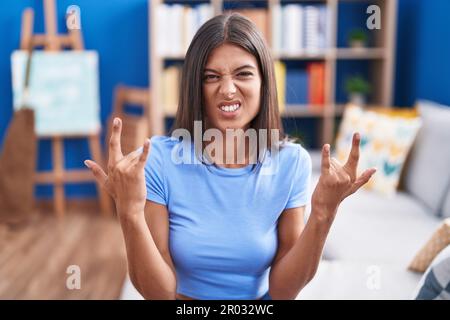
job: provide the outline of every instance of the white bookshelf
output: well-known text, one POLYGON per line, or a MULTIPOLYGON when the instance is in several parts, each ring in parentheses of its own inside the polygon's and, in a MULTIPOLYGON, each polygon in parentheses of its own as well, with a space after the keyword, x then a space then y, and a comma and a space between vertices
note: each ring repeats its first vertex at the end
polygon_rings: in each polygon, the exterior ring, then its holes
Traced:
MULTIPOLYGON (((320 120, 317 135, 320 143, 332 143, 334 139, 335 123, 335 117, 342 114, 344 106, 336 103, 336 63, 341 60, 367 60, 370 65, 371 75, 370 81, 373 85, 372 104, 379 106, 388 107, 392 106, 392 95, 394 80, 394 70, 397 0, 377 0, 373 1, 361 0, 325 0, 321 1, 297 0, 298 4, 318 3, 325 4, 330 13, 328 22, 330 31, 328 48, 314 53, 303 52, 298 54, 280 54, 273 52, 274 60, 293 61, 323 61, 325 66, 325 102, 323 106, 305 105, 287 105, 281 117, 290 118, 316 118, 320 120), (382 29, 374 40, 374 47, 358 49, 337 47, 338 23, 339 14, 338 10, 340 2, 359 2, 379 5, 381 9, 382 29)), ((174 117, 174 112, 168 113, 163 110, 167 109, 162 104, 159 87, 161 83, 162 72, 166 61, 183 61, 184 55, 158 55, 155 44, 160 36, 165 36, 165 31, 158 29, 155 9, 164 0, 149 0, 149 17, 150 39, 149 43, 151 88, 151 110, 152 134, 165 134, 165 117, 174 117)), ((267 4, 268 16, 268 42, 272 45, 271 32, 272 28, 271 24, 272 10, 278 4, 283 4, 282 0, 263 0, 267 4)), ((215 15, 223 12, 223 0, 210 0, 215 15)))

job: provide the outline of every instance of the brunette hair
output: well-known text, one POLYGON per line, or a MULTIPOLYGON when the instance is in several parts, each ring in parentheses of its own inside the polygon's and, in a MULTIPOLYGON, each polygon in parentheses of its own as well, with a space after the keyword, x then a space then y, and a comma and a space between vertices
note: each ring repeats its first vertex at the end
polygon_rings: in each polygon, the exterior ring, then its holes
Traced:
POLYGON ((216 15, 202 25, 195 35, 186 53, 182 73, 178 108, 174 124, 170 132, 180 128, 188 130, 193 137, 194 133, 194 121, 201 121, 205 125, 205 111, 203 99, 203 82, 204 70, 208 58, 212 50, 224 43, 229 43, 239 46, 249 52, 256 58, 262 79, 260 97, 260 110, 249 126, 256 130, 267 129, 267 141, 268 147, 285 139, 279 112, 274 67, 273 62, 269 48, 255 24, 249 19, 238 13, 216 15), (271 129, 279 129, 279 141, 271 141, 271 129))

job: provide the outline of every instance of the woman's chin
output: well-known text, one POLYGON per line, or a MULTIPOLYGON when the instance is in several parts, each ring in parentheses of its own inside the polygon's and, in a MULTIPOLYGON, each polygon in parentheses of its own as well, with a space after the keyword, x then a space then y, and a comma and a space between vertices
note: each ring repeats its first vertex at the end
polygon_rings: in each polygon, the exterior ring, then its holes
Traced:
POLYGON ((209 128, 215 128, 225 133, 226 129, 236 130, 241 129, 245 131, 246 130, 250 127, 251 119, 244 119, 244 117, 241 117, 229 119, 224 119, 220 117, 216 117, 213 121, 209 121, 208 129, 209 128))
POLYGON ((235 123, 228 123, 225 125, 223 125, 219 127, 219 131, 220 129, 223 133, 224 132, 227 130, 235 131, 236 130, 241 130, 245 131, 248 127, 249 126, 245 124, 235 123))

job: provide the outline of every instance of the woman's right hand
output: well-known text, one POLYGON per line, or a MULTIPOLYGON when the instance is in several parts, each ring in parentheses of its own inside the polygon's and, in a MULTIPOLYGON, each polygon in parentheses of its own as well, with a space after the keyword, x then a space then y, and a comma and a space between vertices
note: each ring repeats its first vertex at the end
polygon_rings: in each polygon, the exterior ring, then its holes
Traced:
POLYGON ((150 141, 148 140, 144 143, 143 150, 137 150, 132 152, 125 156, 122 153, 120 141, 121 137, 122 123, 120 118, 114 118, 112 134, 110 139, 109 146, 108 172, 107 175, 98 164, 91 160, 86 160, 85 164, 92 172, 95 178, 100 184, 111 196, 114 199, 119 218, 125 218, 144 213, 146 198, 146 188, 144 170, 150 147, 150 141))

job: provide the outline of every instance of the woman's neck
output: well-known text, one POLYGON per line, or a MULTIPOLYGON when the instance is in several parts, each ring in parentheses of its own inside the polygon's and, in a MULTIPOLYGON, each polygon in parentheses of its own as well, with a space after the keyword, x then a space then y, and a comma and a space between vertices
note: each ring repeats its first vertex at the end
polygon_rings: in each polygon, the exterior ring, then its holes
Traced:
POLYGON ((250 155, 254 153, 254 148, 251 148, 251 144, 255 143, 245 136, 245 130, 227 130, 226 132, 222 132, 222 139, 204 142, 204 150, 207 150, 207 154, 211 161, 213 163, 219 166, 227 168, 240 168, 252 163, 251 159, 254 159, 250 155), (210 144, 214 143, 214 145, 210 144))

